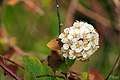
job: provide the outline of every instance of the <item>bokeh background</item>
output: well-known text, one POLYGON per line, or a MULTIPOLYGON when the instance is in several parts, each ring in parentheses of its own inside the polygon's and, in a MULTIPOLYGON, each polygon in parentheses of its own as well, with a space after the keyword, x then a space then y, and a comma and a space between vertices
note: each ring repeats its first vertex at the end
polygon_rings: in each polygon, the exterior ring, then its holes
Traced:
MULTIPOLYGON (((7 33, 7 35, 11 41, 12 42, 9 44, 13 44, 17 45, 20 49, 29 54, 35 55, 41 59, 45 58, 46 57, 50 54, 50 50, 46 45, 48 42, 50 40, 57 37, 58 35, 58 21, 57 17, 55 0, 26 0, 21 1, 17 0, 0 0, 0 33, 4 32, 4 37, 7 33)), ((95 68, 105 77, 107 76, 115 62, 117 57, 120 53, 120 1, 118 0, 59 0, 60 8, 60 13, 62 25, 62 30, 66 27, 68 27, 73 24, 73 22, 77 20, 82 21, 88 22, 88 23, 93 25, 96 29, 100 36, 100 47, 98 51, 90 58, 90 61, 86 62, 76 61, 71 70, 73 70, 77 72, 85 71, 85 72, 91 67, 95 68)), ((118 80, 120 79, 120 60, 119 63, 113 73, 113 77, 119 77, 119 79, 115 79, 118 80)), ((14 55, 10 57, 14 60, 17 60, 20 64, 21 62, 22 64, 20 56, 14 54, 14 55)), ((6 47, 2 44, 0 44, 0 54, 4 54, 3 53, 6 49, 6 47)), ((5 80, 7 79, 4 75, 3 77, 3 72, 1 68, 0 69, 0 80, 5 80)))

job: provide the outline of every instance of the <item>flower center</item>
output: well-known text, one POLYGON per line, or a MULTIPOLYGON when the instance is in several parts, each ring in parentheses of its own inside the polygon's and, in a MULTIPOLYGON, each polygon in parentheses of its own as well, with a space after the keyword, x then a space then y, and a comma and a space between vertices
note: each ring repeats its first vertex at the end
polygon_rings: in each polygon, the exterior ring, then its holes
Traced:
POLYGON ((94 42, 95 40, 94 36, 93 36, 91 41, 94 42))
POLYGON ((66 43, 70 46, 71 46, 71 43, 70 42, 66 43))
POLYGON ((82 34, 84 38, 86 36, 88 35, 85 33, 82 34))
POLYGON ((64 36, 66 39, 68 35, 68 33, 65 33, 64 36))
POLYGON ((82 45, 86 48, 87 46, 87 44, 82 45))
POLYGON ((80 48, 80 46, 78 42, 76 45, 76 48, 80 48))
POLYGON ((84 38, 83 41, 84 43, 88 43, 88 39, 86 38, 84 38))
POLYGON ((76 26, 77 29, 80 29, 80 26, 76 26))
POLYGON ((78 38, 76 37, 79 35, 75 34, 73 36, 74 38, 78 38))

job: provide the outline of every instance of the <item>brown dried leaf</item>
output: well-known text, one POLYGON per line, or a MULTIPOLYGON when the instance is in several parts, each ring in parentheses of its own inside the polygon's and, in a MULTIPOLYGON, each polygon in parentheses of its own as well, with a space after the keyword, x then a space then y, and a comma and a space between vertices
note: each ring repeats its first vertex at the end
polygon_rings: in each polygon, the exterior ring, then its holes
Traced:
POLYGON ((104 80, 104 79, 100 73, 95 69, 94 68, 90 68, 89 71, 89 75, 88 80, 104 80))
POLYGON ((83 62, 87 62, 91 60, 88 58, 86 59, 82 58, 81 61, 83 62))
POLYGON ((13 6, 17 4, 20 0, 7 0, 7 4, 13 6))
POLYGON ((59 42, 59 40, 55 39, 53 39, 47 43, 47 46, 53 51, 55 51, 60 54, 62 53, 61 50, 59 42))
POLYGON ((48 59, 48 64, 52 69, 54 72, 58 69, 57 68, 61 67, 60 66, 64 61, 64 59, 55 51, 51 51, 50 57, 49 55, 47 59, 48 59))

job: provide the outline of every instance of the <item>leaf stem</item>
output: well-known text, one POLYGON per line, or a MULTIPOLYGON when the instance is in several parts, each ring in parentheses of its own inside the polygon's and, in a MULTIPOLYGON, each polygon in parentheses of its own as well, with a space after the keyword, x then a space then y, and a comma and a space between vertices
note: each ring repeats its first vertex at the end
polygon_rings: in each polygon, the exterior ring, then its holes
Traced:
POLYGON ((51 74, 45 74, 41 75, 35 77, 37 78, 46 77, 56 77, 61 78, 66 80, 66 77, 57 75, 51 74))
MULTIPOLYGON (((2 68, 10 74, 14 79, 19 80, 23 80, 19 77, 14 73, 4 64, 2 60, 0 60, 0 67, 2 68)), ((2 56, 1 58, 3 59, 2 56)))
POLYGON ((61 33, 61 23, 59 10, 59 5, 58 0, 56 0, 56 6, 57 10, 58 22, 59 34, 61 33))
POLYGON ((6 60, 20 67, 25 70, 25 68, 19 64, 7 58, 0 55, 0 57, 4 60, 6 60))

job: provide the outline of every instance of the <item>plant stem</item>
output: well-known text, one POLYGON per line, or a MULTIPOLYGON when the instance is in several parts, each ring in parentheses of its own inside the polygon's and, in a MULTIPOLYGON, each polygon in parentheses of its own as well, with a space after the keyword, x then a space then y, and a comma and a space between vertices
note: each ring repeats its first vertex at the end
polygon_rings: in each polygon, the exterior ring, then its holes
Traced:
POLYGON ((6 60, 20 67, 25 70, 25 68, 19 64, 11 60, 0 55, 0 57, 4 60, 6 60))
POLYGON ((108 80, 111 75, 115 69, 118 62, 119 62, 120 58, 120 54, 119 54, 115 62, 115 63, 112 68, 108 75, 105 79, 106 80, 108 80))
POLYGON ((19 80, 23 80, 20 78, 7 67, 1 60, 0 62, 0 67, 2 68, 10 74, 14 79, 19 80))
POLYGON ((56 0, 56 6, 57 10, 58 22, 59 34, 61 33, 61 23, 59 10, 59 5, 58 0, 56 0))
POLYGON ((55 77, 62 78, 66 80, 66 77, 57 75, 51 74, 46 74, 42 75, 36 76, 36 78, 47 77, 55 77))

